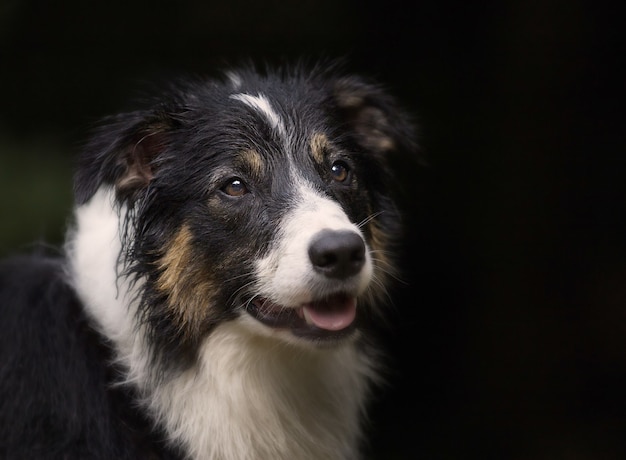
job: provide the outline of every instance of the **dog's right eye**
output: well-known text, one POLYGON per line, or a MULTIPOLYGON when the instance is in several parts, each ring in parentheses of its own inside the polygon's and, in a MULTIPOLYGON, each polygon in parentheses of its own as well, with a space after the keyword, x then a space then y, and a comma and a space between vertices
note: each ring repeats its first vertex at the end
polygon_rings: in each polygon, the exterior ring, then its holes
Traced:
POLYGON ((229 180, 220 190, 227 195, 234 197, 240 197, 248 193, 249 191, 243 180, 237 177, 234 177, 229 180))
POLYGON ((334 180, 341 183, 344 183, 349 181, 351 177, 351 171, 347 164, 342 161, 337 161, 332 164, 331 169, 331 175, 334 180))

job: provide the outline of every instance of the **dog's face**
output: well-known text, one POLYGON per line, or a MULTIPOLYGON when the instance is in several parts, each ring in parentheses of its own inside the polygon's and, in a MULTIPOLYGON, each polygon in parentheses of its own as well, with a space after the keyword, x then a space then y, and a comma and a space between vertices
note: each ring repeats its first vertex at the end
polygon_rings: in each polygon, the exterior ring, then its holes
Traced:
POLYGON ((330 345, 353 339, 377 311, 393 267, 392 244, 397 236, 398 216, 388 191, 392 175, 387 157, 395 151, 414 149, 411 126, 385 92, 356 78, 337 77, 325 72, 296 71, 261 76, 249 70, 231 72, 224 82, 210 81, 185 84, 149 109, 116 117, 98 132, 86 150, 77 174, 76 193, 79 205, 88 201, 99 187, 113 187, 124 219, 124 275, 140 278, 140 313, 149 326, 153 343, 164 352, 178 352, 196 348, 201 340, 224 321, 236 321, 251 333, 309 346, 330 345))

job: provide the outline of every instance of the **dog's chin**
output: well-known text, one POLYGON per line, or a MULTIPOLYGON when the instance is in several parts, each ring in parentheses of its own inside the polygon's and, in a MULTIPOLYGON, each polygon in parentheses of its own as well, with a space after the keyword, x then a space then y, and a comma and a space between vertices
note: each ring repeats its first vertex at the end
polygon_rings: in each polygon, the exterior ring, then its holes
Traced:
POLYGON ((346 294, 336 294, 326 298, 310 302, 294 307, 288 307, 273 302, 266 298, 256 298, 248 304, 247 312, 253 317, 264 325, 273 329, 288 330, 295 336, 305 340, 322 344, 338 343, 348 339, 356 333, 356 316, 357 298, 346 294))

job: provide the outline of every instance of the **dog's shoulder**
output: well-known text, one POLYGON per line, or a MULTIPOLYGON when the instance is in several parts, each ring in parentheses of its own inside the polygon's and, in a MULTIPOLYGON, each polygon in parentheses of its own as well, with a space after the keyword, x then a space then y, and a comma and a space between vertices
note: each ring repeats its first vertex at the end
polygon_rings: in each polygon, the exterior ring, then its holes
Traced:
POLYGON ((74 291, 66 279, 63 258, 37 254, 10 257, 0 262, 0 459, 84 458, 96 459, 125 458, 138 458, 137 446, 150 450, 151 439, 146 437, 144 443, 128 442, 129 438, 140 439, 142 422, 134 412, 125 389, 112 389, 110 384, 115 378, 107 345, 91 326, 74 291))
MULTIPOLYGON (((42 351, 50 349, 49 339, 62 339, 52 332, 63 326, 68 326, 67 315, 75 314, 79 311, 78 302, 70 286, 64 280, 63 258, 44 254, 37 250, 37 253, 11 256, 0 261, 0 313, 2 317, 0 324, 0 339, 4 345, 0 350, 1 356, 15 355, 16 350, 22 358, 38 349, 42 351)), ((39 357, 37 352, 33 357, 39 357)))

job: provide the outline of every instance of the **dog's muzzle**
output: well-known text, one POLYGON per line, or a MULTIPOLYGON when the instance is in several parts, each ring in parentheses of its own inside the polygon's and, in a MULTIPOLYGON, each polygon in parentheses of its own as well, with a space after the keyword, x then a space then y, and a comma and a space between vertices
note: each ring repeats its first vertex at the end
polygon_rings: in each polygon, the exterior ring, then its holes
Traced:
POLYGON ((355 329, 357 306, 357 293, 352 289, 345 287, 353 285, 352 280, 360 275, 366 262, 366 247, 361 235, 351 230, 335 230, 323 229, 313 236, 308 244, 308 260, 314 272, 323 279, 327 292, 333 293, 319 296, 312 301, 296 306, 283 306, 264 297, 257 297, 248 305, 248 312, 265 325, 275 328, 288 328, 296 336, 316 340, 338 340, 351 335, 355 329))

